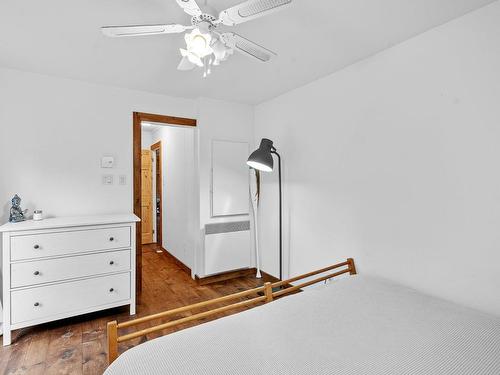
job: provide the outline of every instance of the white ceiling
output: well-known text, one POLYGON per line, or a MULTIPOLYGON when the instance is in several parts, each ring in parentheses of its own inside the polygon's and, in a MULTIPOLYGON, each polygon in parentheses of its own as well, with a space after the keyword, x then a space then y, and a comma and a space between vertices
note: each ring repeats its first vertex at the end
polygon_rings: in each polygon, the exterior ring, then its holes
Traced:
POLYGON ((142 131, 148 132, 152 132, 151 133, 159 129, 165 125, 160 125, 153 123, 145 122, 141 122, 141 127, 142 131))
MULTIPOLYGON (((99 27, 105 25, 152 23, 178 23, 189 24, 190 17, 183 13, 174 0, 0 0, 0 66, 52 75, 176 96, 195 98, 201 96, 251 103, 261 102, 333 72, 424 31, 494 1, 491 0, 294 0, 291 7, 263 18, 239 25, 231 29, 279 54, 278 58, 267 64, 257 62, 241 55, 235 55, 214 70, 211 76, 204 80, 199 71, 183 72, 175 70, 180 58, 178 50, 183 44, 182 35, 160 35, 131 38, 107 38, 101 35, 99 27)), ((240 2, 239 0, 209 0, 210 5, 220 10, 240 2)))

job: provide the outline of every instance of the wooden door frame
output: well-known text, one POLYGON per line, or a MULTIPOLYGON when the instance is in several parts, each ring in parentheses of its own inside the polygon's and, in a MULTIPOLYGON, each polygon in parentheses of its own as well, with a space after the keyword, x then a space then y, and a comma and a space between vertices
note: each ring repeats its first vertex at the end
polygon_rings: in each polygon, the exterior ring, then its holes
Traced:
MULTIPOLYGON (((170 116, 139 112, 133 112, 133 204, 134 214, 141 219, 142 214, 141 211, 141 151, 142 147, 141 122, 152 122, 170 125, 174 125, 189 126, 193 127, 197 126, 197 121, 194 119, 170 116)), ((139 298, 142 291, 142 246, 141 241, 142 237, 141 228, 141 224, 139 221, 136 225, 136 293, 139 298)))
POLYGON ((150 150, 155 153, 155 162, 156 160, 155 168, 156 172, 155 179, 156 183, 154 187, 156 200, 154 203, 154 207, 156 224, 156 243, 162 246, 162 239, 163 207, 162 208, 163 199, 162 192, 163 194, 162 184, 163 186, 162 173, 162 144, 161 140, 151 145, 150 150), (159 215, 157 212, 157 206, 159 206, 159 215), (159 205, 156 204, 159 199, 159 205))

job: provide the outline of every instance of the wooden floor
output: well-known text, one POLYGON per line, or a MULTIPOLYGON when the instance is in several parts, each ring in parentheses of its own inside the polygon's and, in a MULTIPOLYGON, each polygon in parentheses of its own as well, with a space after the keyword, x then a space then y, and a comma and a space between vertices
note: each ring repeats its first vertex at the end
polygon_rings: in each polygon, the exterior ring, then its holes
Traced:
MULTIPOLYGON (((106 323, 111 320, 123 321, 130 319, 127 307, 109 310, 14 331, 12 346, 0 347, 0 374, 89 374, 102 374, 107 364, 106 341, 106 323)), ((222 296, 262 285, 263 281, 250 277, 244 277, 207 285, 199 286, 181 266, 164 253, 157 253, 155 246, 145 246, 143 257, 143 295, 137 306, 137 317, 146 315, 222 296)), ((138 340, 126 345, 129 347, 136 345, 145 340, 138 340)), ((121 346, 120 352, 128 348, 121 346)), ((196 321, 193 325, 201 323, 196 321)))

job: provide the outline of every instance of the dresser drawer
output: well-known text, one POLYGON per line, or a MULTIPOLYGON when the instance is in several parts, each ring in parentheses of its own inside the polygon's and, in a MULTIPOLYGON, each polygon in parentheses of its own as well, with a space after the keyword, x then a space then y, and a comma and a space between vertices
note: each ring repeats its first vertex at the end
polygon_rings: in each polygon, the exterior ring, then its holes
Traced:
POLYGON ((81 310, 96 308, 102 305, 110 304, 130 299, 130 273, 124 273, 115 275, 105 276, 89 279, 14 291, 11 292, 11 320, 13 324, 35 320, 52 320, 51 317, 55 319, 60 316, 81 310))
POLYGON ((11 260, 15 261, 20 260, 62 255, 91 251, 130 247, 131 241, 130 227, 114 227, 98 229, 71 231, 48 233, 44 233, 15 236, 11 237, 11 260))
POLYGON ((69 257, 50 259, 45 259, 11 264, 11 287, 14 288, 76 278, 80 277, 97 275, 114 272, 126 271, 130 270, 131 260, 131 250, 121 250, 102 253, 82 255, 69 257))

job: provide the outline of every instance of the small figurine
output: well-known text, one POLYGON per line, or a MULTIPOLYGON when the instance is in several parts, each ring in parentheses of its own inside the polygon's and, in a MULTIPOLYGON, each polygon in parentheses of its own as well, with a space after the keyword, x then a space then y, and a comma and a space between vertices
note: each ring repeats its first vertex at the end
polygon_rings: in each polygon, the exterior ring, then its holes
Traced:
POLYGON ((9 222, 15 222, 13 223, 20 222, 26 220, 24 215, 28 211, 26 210, 22 210, 20 206, 21 200, 21 199, 17 194, 12 198, 11 203, 12 201, 12 206, 10 210, 10 213, 9 222))

